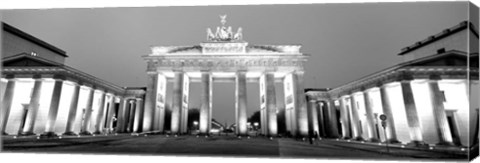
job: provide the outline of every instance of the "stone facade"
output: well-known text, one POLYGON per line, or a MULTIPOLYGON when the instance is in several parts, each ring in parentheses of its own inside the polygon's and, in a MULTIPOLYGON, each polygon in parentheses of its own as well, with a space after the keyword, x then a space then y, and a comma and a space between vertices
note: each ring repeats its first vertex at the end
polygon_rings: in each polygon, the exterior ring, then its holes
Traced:
POLYGON ((478 136, 478 130, 471 130, 478 127, 478 123, 474 123, 478 118, 477 114, 478 104, 472 104, 472 96, 478 98, 478 48, 466 49, 468 43, 467 39, 478 43, 478 34, 470 23, 463 22, 458 25, 416 44, 403 49, 401 55, 414 57, 404 62, 373 74, 332 89, 317 90, 313 89, 307 89, 306 94, 309 99, 311 112, 326 112, 321 109, 328 109, 331 114, 325 114, 318 117, 312 116, 311 122, 317 123, 317 119, 338 119, 334 121, 321 121, 317 124, 311 126, 324 126, 331 133, 325 137, 332 137, 365 141, 399 143, 416 146, 451 145, 469 147, 476 143, 474 136, 478 136), (385 130, 379 115, 383 115, 387 117, 385 130), (445 51, 432 52, 432 47, 437 48, 450 49, 445 51))
MULTIPOLYGON (((188 86, 190 82, 200 82, 202 86, 202 101, 199 126, 201 134, 209 134, 211 125, 212 87, 213 82, 235 82, 236 110, 236 135, 247 135, 246 95, 246 82, 259 82, 260 90, 262 135, 274 136, 278 135, 276 116, 277 111, 276 100, 275 82, 282 82, 289 80, 285 86, 296 90, 289 96, 296 101, 291 107, 291 113, 287 116, 291 121, 295 121, 296 126, 288 129, 293 135, 306 136, 308 131, 306 119, 307 115, 303 91, 303 80, 304 66, 309 56, 300 52, 301 45, 250 45, 240 37, 233 37, 241 35, 241 28, 236 34, 221 30, 231 29, 224 26, 218 28, 216 34, 208 30, 207 41, 194 46, 156 46, 151 48, 151 54, 143 56, 147 64, 147 72, 149 79, 145 104, 145 117, 153 117, 152 115, 162 114, 162 110, 156 109, 158 105, 162 105, 165 103, 154 100, 161 98, 163 102, 166 96, 165 92, 155 92, 156 88, 166 86, 166 82, 173 82, 172 118, 171 129, 174 134, 186 134, 185 125, 187 117, 183 115, 187 108, 189 95, 188 86), (159 78, 166 80, 158 82, 159 78), (286 76, 291 76, 287 80, 286 76)), ((158 128, 148 127, 155 125, 156 118, 144 120, 144 130, 163 132, 162 127, 158 128)), ((165 123, 159 123, 160 127, 165 123)))
POLYGON ((88 74, 64 65, 64 61, 67 56, 65 52, 57 48, 15 28, 3 23, 2 33, 4 36, 2 53, 6 56, 2 59, 2 68, 1 93, 2 107, 0 120, 3 134, 52 136, 86 134, 105 134, 115 132, 139 132, 143 102, 145 88, 129 88, 121 87, 88 74))

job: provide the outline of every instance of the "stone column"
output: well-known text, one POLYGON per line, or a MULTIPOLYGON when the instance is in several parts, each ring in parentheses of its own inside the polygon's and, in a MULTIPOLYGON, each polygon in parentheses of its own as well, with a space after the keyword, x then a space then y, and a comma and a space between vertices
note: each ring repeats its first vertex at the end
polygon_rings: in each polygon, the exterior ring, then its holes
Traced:
POLYGON ((22 135, 34 135, 33 131, 37 115, 39 107, 39 99, 40 99, 42 83, 43 83, 40 75, 36 75, 32 78, 35 80, 32 94, 28 108, 28 111, 25 123, 25 126, 24 126, 22 135))
POLYGON ((188 103, 189 97, 189 78, 185 73, 183 79, 182 98, 182 102, 181 113, 181 120, 180 124, 181 128, 181 134, 188 133, 188 114, 189 108, 188 103))
POLYGON ((147 87, 145 97, 144 111, 143 126, 143 131, 145 132, 152 131, 154 127, 152 126, 154 126, 153 122, 155 122, 155 110, 157 86, 158 77, 158 73, 149 73, 147 76, 147 87))
POLYGON ((55 82, 54 87, 50 104, 50 107, 48 115, 48 120, 47 118, 45 133, 44 133, 41 135, 48 136, 56 136, 55 132, 54 131, 56 118, 58 113, 61 95, 63 83, 64 78, 55 76, 55 78, 54 76, 55 82))
POLYGON ((236 98, 236 119, 237 119, 236 123, 237 125, 236 130, 236 134, 239 135, 246 135, 247 133, 247 116, 246 112, 247 102, 247 98, 246 77, 246 72, 244 71, 237 71, 236 76, 236 90, 235 94, 236 98))
POLYGON ((320 135, 318 125, 318 118, 316 109, 317 109, 316 103, 317 103, 315 99, 309 99, 308 108, 307 112, 308 112, 309 131, 310 136, 315 134, 320 135))
POLYGON ((101 134, 102 132, 102 128, 101 126, 104 115, 105 101, 106 96, 106 92, 104 92, 101 94, 100 103, 99 101, 100 106, 96 109, 98 109, 97 113, 98 113, 96 117, 95 117, 96 119, 94 127, 95 129, 94 134, 101 134))
POLYGON ((315 114, 316 118, 318 123, 316 123, 319 131, 317 132, 318 134, 318 136, 324 137, 328 136, 326 134, 326 123, 328 118, 325 113, 325 105, 320 101, 316 101, 313 114, 315 114))
POLYGON ((304 80, 303 75, 304 77, 304 72, 300 72, 296 71, 294 77, 295 75, 295 79, 294 82, 296 86, 296 100, 297 104, 296 111, 297 123, 298 135, 301 136, 308 136, 308 118, 306 102, 304 88, 304 80))
MULTIPOLYGON (((267 130, 267 136, 276 136, 278 131, 277 122, 277 117, 276 113, 277 109, 276 104, 276 93, 274 79, 274 74, 272 73, 267 73, 266 72, 264 80, 265 78, 266 100, 266 108, 265 112, 266 112, 267 130)), ((246 109, 246 83, 245 85, 245 111, 246 109)))
POLYGON ((4 96, 2 100, 2 114, 0 114, 1 118, 1 130, 3 135, 7 135, 7 133, 5 131, 8 120, 11 107, 14 94, 15 83, 14 76, 12 75, 7 75, 6 78, 8 80, 6 86, 6 88, 4 96))
POLYGON ((342 127, 342 137, 343 139, 347 139, 351 138, 350 135, 350 125, 348 119, 348 115, 344 100, 345 99, 341 98, 339 99, 340 105, 340 116, 341 120, 340 120, 342 127))
POLYGON ((283 81, 284 91, 285 115, 286 127, 288 136, 297 136, 298 131, 297 126, 296 108, 297 106, 296 85, 296 78, 294 74, 295 73, 289 73, 284 77, 283 81))
POLYGON ((397 139, 395 127, 394 118, 392 113, 388 95, 386 91, 386 87, 385 86, 381 86, 380 89, 380 91, 382 106, 383 113, 387 116, 387 124, 386 129, 387 137, 387 141, 391 143, 397 143, 399 142, 397 139))
POLYGON ((136 99, 132 99, 130 102, 130 107, 128 115, 127 132, 133 132, 135 113, 137 109, 136 106, 136 99))
POLYGON ((401 81, 401 85, 404 104, 406 112, 407 120, 410 130, 411 143, 417 145, 424 144, 421 130, 420 126, 420 122, 417 111, 414 98, 413 93, 410 82, 410 80, 404 80, 406 81, 401 81))
POLYGON ((159 74, 157 78, 156 84, 155 107, 155 121, 154 128, 159 132, 164 133, 165 123, 165 116, 166 100, 167 92, 166 94, 167 84, 167 79, 165 75, 161 74, 159 74))
POLYGON ((267 135, 267 125, 268 127, 267 123, 268 123, 266 115, 266 107, 262 107, 264 108, 261 108, 260 113, 260 118, 261 130, 261 134, 266 135, 267 135))
POLYGON ((77 107, 79 98, 80 90, 80 86, 78 83, 74 83, 74 87, 70 105, 68 117, 66 126, 65 133, 62 135, 76 135, 73 131, 73 124, 74 124, 77 111, 77 107))
POLYGON ((178 134, 180 131, 180 127, 182 104, 183 104, 182 100, 183 92, 183 84, 184 76, 183 72, 176 71, 175 74, 173 86, 172 108, 171 119, 171 132, 174 134, 178 134))
POLYGON ((116 130, 118 133, 124 133, 126 128, 126 122, 127 118, 125 116, 127 110, 128 104, 128 99, 124 97, 120 97, 120 103, 118 111, 117 119, 117 123, 116 130))
POLYGON ((445 111, 444 104, 443 94, 438 85, 438 80, 440 80, 440 77, 436 75, 432 75, 429 82, 428 82, 430 94, 431 101, 434 114, 433 116, 434 118, 439 139, 439 145, 453 145, 453 140, 451 134, 451 133, 447 120, 445 111))
POLYGON ((335 100, 331 100, 326 102, 327 106, 329 121, 329 125, 328 125, 330 130, 329 131, 330 137, 335 138, 339 138, 340 136, 338 130, 338 120, 336 111, 336 107, 334 101, 335 100))
POLYGON ((89 89, 89 90, 86 107, 85 110, 81 127, 79 135, 91 135, 91 133, 89 131, 90 120, 92 112, 93 103, 95 91, 94 92, 95 87, 89 89))
POLYGON ((140 133, 142 128, 143 116, 144 111, 142 105, 143 107, 143 99, 141 98, 137 98, 136 101, 135 117, 134 121, 133 132, 140 133))
POLYGON ((375 127, 374 119, 371 102, 370 100, 370 96, 368 92, 365 91, 363 92, 365 104, 367 127, 368 125, 369 138, 371 142, 378 142, 379 140, 376 128, 375 127))
POLYGON ((205 135, 209 135, 211 126, 211 117, 212 97, 212 78, 210 72, 208 72, 202 71, 201 82, 202 87, 201 94, 201 100, 202 102, 200 110, 199 125, 200 133, 205 135))
POLYGON ((351 123, 353 131, 353 138, 357 140, 363 140, 362 136, 361 135, 361 128, 362 126, 358 123, 360 122, 359 120, 358 109, 356 103, 356 101, 354 95, 350 95, 350 97, 351 107, 350 107, 352 115, 351 114, 352 119, 351 123))
MULTIPOLYGON (((27 117, 26 113, 28 113, 28 110, 29 104, 22 104, 21 116, 20 118, 22 119, 26 119, 26 115, 27 117)), ((19 128, 17 132, 17 135, 22 135, 23 131, 23 128, 25 124, 25 121, 20 121, 19 126, 19 128)))
POLYGON ((108 112, 106 126, 109 133, 113 131, 113 122, 112 122, 115 112, 115 101, 116 97, 113 93, 112 96, 110 100, 109 110, 108 112))

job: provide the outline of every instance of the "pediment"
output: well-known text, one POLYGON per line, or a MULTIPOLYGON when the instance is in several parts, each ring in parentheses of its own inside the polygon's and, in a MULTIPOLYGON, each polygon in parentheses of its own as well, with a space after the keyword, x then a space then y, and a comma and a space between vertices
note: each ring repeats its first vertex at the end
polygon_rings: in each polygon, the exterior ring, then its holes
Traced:
POLYGON ((434 58, 411 64, 413 66, 467 66, 467 58, 466 56, 456 55, 446 55, 448 56, 437 57, 439 58, 434 58))
POLYGON ((5 67, 17 66, 28 67, 35 67, 54 66, 59 66, 60 64, 55 62, 49 61, 42 58, 37 57, 26 54, 19 54, 21 55, 10 56, 12 57, 3 58, 3 60, 2 65, 5 67))

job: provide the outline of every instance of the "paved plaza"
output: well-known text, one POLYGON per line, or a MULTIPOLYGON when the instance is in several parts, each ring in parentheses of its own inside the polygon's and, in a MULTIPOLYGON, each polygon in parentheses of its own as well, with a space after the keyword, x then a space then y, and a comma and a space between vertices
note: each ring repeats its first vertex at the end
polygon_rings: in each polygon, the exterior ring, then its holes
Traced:
POLYGON ((317 140, 311 145, 309 141, 290 139, 292 138, 274 138, 271 140, 264 137, 243 137, 240 139, 233 136, 214 136, 208 137, 184 136, 148 135, 134 135, 121 134, 113 136, 98 136, 66 137, 51 139, 43 138, 37 139, 37 136, 15 138, 12 136, 3 136, 3 152, 65 153, 106 154, 160 155, 178 155, 205 156, 228 156, 286 158, 322 158, 373 159, 386 159, 403 160, 420 159, 435 160, 442 159, 455 160, 464 159, 467 157, 466 153, 460 152, 429 150, 425 150, 391 147, 388 154, 384 146, 378 145, 348 142, 341 140, 329 139, 317 140))

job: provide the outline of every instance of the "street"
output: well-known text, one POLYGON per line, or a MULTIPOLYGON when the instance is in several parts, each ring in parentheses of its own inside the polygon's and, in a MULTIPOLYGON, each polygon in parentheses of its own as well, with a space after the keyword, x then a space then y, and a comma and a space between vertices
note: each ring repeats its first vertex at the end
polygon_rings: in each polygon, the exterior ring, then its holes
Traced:
POLYGON ((148 135, 139 134, 141 135, 120 134, 115 136, 74 136, 58 138, 43 138, 39 139, 35 136, 13 138, 13 136, 3 136, 3 152, 68 153, 111 154, 155 155, 184 155, 207 156, 232 156, 298 158, 343 158, 354 159, 358 158, 365 159, 409 160, 413 159, 442 160, 444 159, 455 160, 465 159, 467 155, 434 151, 427 151, 393 148, 388 154, 382 146, 375 146, 331 140, 317 140, 312 144, 305 140, 297 140, 289 138, 274 138, 271 140, 264 137, 242 137, 241 139, 233 136, 224 136, 198 137, 192 135, 184 136, 148 135))

